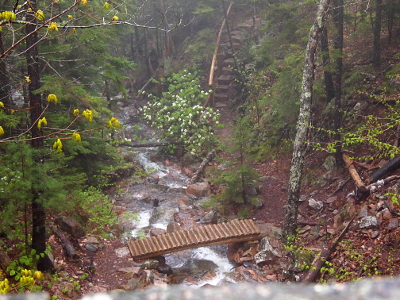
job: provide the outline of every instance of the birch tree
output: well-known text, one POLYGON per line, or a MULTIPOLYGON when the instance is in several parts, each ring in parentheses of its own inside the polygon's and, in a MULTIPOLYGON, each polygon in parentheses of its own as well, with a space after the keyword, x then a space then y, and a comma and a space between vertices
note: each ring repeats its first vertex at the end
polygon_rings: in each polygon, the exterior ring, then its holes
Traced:
POLYGON ((303 172, 304 162, 307 146, 307 139, 311 114, 312 92, 315 70, 315 56, 318 45, 318 40, 322 32, 326 14, 329 8, 330 0, 321 0, 318 9, 314 23, 310 31, 306 51, 303 69, 302 86, 302 90, 300 98, 300 108, 297 125, 291 164, 288 195, 288 201, 285 208, 283 231, 283 241, 288 242, 296 235, 297 226, 298 206, 303 172))

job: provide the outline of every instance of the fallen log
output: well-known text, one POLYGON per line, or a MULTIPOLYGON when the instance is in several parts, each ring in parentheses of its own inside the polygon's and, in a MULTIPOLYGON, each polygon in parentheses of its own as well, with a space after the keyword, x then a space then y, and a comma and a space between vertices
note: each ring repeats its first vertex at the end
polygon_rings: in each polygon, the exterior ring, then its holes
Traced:
POLYGON ((209 152, 204 160, 203 160, 198 169, 194 174, 189 183, 189 185, 192 184, 196 183, 199 179, 204 170, 209 162, 214 159, 214 158, 216 154, 216 150, 214 148, 213 150, 209 152))
POLYGON ((343 153, 343 159, 347 168, 349 171, 350 175, 355 183, 359 191, 363 193, 367 191, 367 189, 364 183, 360 177, 353 163, 349 158, 349 156, 345 153, 343 153))
POLYGON ((171 145, 183 145, 184 143, 180 141, 165 141, 163 142, 155 142, 137 143, 129 143, 123 142, 125 143, 121 143, 118 145, 125 146, 135 148, 155 147, 157 147, 171 145))
POLYGON ((3 249, 0 245, 0 268, 3 272, 7 274, 7 268, 12 262, 11 258, 8 255, 3 249))
POLYGON ((367 186, 367 189, 372 191, 377 188, 381 186, 385 185, 392 181, 399 179, 400 177, 399 175, 392 175, 382 180, 378 180, 378 181, 367 186))
POLYGON ((67 256, 72 258, 75 259, 79 259, 79 255, 76 252, 74 248, 69 240, 59 228, 52 224, 50 226, 51 229, 54 233, 59 239, 62 244, 62 246, 67 256))
POLYGON ((400 166, 400 156, 397 157, 391 160, 386 164, 371 175, 371 182, 375 182, 381 178, 388 173, 393 171, 399 168, 400 166))
POLYGON ((323 250, 314 260, 311 266, 306 274, 302 279, 301 282, 304 283, 309 283, 314 282, 315 279, 320 272, 320 270, 333 252, 339 243, 343 238, 347 232, 350 226, 357 215, 356 213, 351 219, 347 225, 342 231, 338 237, 335 241, 330 247, 323 250))

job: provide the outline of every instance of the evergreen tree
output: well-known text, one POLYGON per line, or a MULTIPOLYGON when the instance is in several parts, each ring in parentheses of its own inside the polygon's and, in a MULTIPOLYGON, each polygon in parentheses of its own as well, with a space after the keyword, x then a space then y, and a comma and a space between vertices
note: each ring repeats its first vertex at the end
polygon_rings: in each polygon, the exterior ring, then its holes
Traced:
POLYGON ((257 179, 261 177, 259 173, 252 164, 251 156, 252 150, 253 152, 251 137, 252 126, 247 118, 240 118, 235 123, 234 135, 230 139, 223 141, 222 150, 228 154, 228 159, 222 159, 222 164, 225 169, 221 172, 216 172, 212 181, 222 186, 222 193, 214 197, 219 201, 223 211, 229 209, 238 212, 239 217, 245 218, 250 216, 250 210, 252 205, 258 205, 258 197, 256 192, 257 186, 257 179))

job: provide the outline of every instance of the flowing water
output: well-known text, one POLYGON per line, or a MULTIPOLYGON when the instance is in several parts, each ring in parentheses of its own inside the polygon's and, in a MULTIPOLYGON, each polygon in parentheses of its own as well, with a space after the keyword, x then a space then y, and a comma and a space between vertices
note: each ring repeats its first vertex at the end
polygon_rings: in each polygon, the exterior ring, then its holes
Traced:
MULTIPOLYGON (((147 229, 152 228, 157 228, 166 229, 168 224, 173 221, 173 214, 179 211, 179 206, 178 199, 186 197, 185 190, 190 179, 183 174, 176 163, 170 163, 167 165, 161 162, 152 161, 151 157, 155 157, 157 153, 158 149, 154 148, 138 148, 134 149, 126 147, 125 151, 136 153, 135 158, 149 174, 148 179, 141 183, 135 183, 129 184, 121 200, 125 203, 130 211, 137 213, 140 217, 139 221, 132 221, 134 228, 131 233, 134 238, 140 235, 147 229), (163 213, 158 218, 155 211, 163 213)), ((193 277, 197 278, 196 286, 201 286, 207 284, 217 285, 224 279, 226 274, 230 272, 233 266, 227 258, 227 245, 206 247, 188 250, 165 255, 166 262, 174 271, 183 273, 188 277, 193 277), (191 262, 208 262, 211 261, 217 266, 215 270, 213 266, 210 270, 205 269, 201 269, 202 272, 194 275, 189 273, 194 269, 188 266, 191 262), (204 279, 202 275, 208 272, 212 272, 212 275, 204 279)), ((134 128, 131 123, 132 116, 138 112, 134 109, 127 107, 119 117, 121 123, 126 125, 121 134, 128 142, 134 134, 138 135, 138 127, 141 136, 149 140, 155 136, 154 132, 144 124, 139 124, 134 128)), ((183 280, 184 284, 193 284, 193 281, 188 281, 183 280)), ((195 204, 198 199, 190 199, 195 204)))

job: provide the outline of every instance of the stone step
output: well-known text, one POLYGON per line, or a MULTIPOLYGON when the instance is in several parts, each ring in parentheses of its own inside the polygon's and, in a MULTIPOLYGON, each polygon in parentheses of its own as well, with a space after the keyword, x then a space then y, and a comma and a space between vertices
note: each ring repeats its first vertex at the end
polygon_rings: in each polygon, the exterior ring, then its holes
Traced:
POLYGON ((228 94, 226 93, 215 93, 214 96, 214 103, 224 102, 224 101, 228 100, 228 94))
POLYGON ((217 84, 220 85, 229 85, 233 78, 231 75, 220 75, 217 79, 217 84))
POLYGON ((220 93, 224 94, 227 93, 228 89, 229 89, 229 85, 217 85, 215 88, 215 93, 218 94, 222 94, 220 93))
POLYGON ((233 68, 229 67, 223 67, 221 71, 221 75, 232 75, 233 72, 233 68))
POLYGON ((233 45, 233 47, 235 51, 240 49, 241 47, 241 43, 234 42, 233 45))
POLYGON ((226 58, 223 62, 223 66, 226 67, 234 67, 235 63, 234 65, 234 59, 232 58, 228 58, 227 60, 226 58))
POLYGON ((227 106, 228 105, 222 102, 216 102, 215 104, 215 108, 223 108, 227 106))
POLYGON ((242 44, 244 40, 243 36, 239 35, 233 35, 232 38, 233 43, 235 43, 242 44))
POLYGON ((231 31, 231 36, 238 35, 243 35, 243 32, 239 30, 233 30, 235 31, 231 31))

